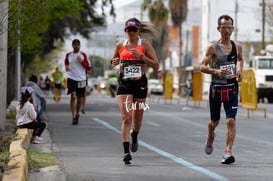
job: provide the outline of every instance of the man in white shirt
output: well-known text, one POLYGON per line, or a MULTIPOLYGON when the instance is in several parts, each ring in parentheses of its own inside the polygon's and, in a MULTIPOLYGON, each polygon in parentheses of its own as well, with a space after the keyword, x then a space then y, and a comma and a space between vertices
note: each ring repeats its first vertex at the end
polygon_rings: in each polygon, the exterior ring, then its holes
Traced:
POLYGON ((71 94, 70 105, 71 110, 73 119, 72 122, 73 125, 77 125, 79 121, 79 113, 81 106, 82 102, 84 99, 86 83, 86 71, 90 71, 91 69, 91 64, 86 53, 80 51, 80 42, 78 39, 74 39, 72 42, 73 51, 67 53, 64 61, 65 65, 66 71, 68 71, 68 77, 67 84, 68 90, 67 94, 71 94))

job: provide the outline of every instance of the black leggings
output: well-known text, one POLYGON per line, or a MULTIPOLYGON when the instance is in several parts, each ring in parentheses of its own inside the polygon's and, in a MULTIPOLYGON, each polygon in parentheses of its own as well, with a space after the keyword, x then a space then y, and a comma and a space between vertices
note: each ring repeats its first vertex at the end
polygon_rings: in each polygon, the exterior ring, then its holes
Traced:
POLYGON ((24 128, 33 129, 33 136, 38 136, 40 137, 43 132, 44 131, 46 127, 46 123, 42 122, 34 122, 33 120, 33 122, 25 124, 19 126, 17 127, 24 128))

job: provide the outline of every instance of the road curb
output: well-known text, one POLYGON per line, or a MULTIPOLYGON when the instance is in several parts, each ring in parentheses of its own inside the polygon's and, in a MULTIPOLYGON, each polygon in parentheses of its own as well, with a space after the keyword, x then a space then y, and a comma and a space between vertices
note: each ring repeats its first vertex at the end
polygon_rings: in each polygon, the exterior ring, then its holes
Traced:
POLYGON ((10 153, 10 159, 4 172, 3 175, 2 181, 27 181, 28 179, 28 169, 27 154, 26 150, 29 146, 30 142, 31 134, 32 131, 26 128, 22 129, 18 128, 16 132, 16 136, 15 137, 10 145, 9 151, 10 153))

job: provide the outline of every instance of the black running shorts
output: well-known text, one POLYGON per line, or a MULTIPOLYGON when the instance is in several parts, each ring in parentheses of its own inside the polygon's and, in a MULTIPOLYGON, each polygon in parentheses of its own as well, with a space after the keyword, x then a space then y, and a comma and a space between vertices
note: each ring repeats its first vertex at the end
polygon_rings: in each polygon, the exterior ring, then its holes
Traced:
POLYGON ((79 82, 83 82, 81 81, 75 81, 69 78, 68 77, 67 83, 68 89, 67 94, 69 94, 73 92, 76 92, 77 97, 84 97, 85 95, 85 85, 84 87, 80 87, 79 89, 78 84, 79 82))
POLYGON ((133 98, 141 98, 139 99, 146 98, 147 96, 147 78, 145 74, 143 74, 141 78, 138 80, 124 80, 122 79, 123 75, 122 72, 119 77, 119 85, 117 91, 117 95, 127 95, 125 94, 133 95, 133 98))

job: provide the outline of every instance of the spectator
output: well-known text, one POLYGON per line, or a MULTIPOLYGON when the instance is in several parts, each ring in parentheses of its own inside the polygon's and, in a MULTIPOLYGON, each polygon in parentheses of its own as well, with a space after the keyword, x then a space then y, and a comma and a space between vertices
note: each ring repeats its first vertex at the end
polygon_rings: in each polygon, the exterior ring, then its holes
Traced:
POLYGON ((41 137, 41 135, 46 127, 46 123, 42 122, 38 122, 36 118, 37 118, 37 114, 35 110, 35 104, 32 103, 32 94, 34 94, 34 90, 30 87, 22 87, 21 90, 21 99, 19 104, 17 105, 16 110, 16 125, 20 128, 24 128, 33 129, 33 135, 31 141, 33 143, 39 144, 42 143, 46 143, 46 140, 41 137))
POLYGON ((47 93, 49 93, 51 84, 51 82, 47 74, 45 81, 45 89, 47 93))
POLYGON ((43 92, 40 87, 39 87, 37 83, 38 79, 37 76, 33 75, 31 75, 28 82, 27 81, 26 86, 31 87, 34 91, 34 92, 32 96, 33 101, 37 106, 37 120, 40 121, 41 119, 41 117, 46 107, 46 103, 45 96, 43 92))
POLYGON ((46 88, 45 87, 44 81, 42 76, 39 76, 39 78, 37 82, 38 86, 42 89, 46 88))

